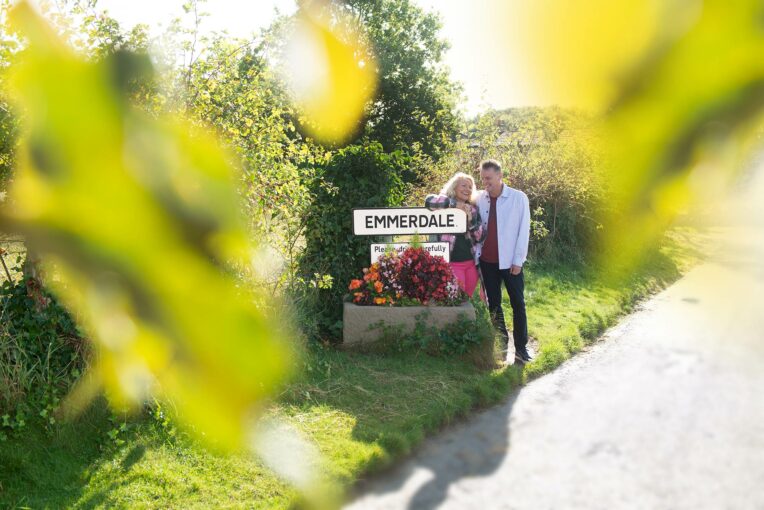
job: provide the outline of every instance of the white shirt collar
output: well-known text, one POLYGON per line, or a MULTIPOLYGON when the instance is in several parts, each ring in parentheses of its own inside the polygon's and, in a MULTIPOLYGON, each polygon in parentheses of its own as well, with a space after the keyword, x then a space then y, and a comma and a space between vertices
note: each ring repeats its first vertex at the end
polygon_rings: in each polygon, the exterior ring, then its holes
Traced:
MULTIPOLYGON (((504 197, 508 197, 510 194, 510 188, 504 183, 502 183, 502 189, 501 193, 495 198, 504 197)), ((490 195, 486 190, 482 190, 485 192, 485 196, 490 200, 494 198, 490 196, 490 195)))

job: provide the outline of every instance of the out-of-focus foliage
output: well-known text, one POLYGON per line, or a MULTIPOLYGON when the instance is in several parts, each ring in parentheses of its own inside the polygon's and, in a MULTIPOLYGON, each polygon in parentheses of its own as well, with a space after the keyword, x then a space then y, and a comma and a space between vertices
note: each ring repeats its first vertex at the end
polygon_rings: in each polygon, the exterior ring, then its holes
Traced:
POLYGON ((321 142, 329 144, 343 143, 358 132, 367 103, 374 95, 377 79, 377 72, 374 54, 366 45, 363 31, 364 25, 345 19, 344 13, 337 11, 332 13, 320 8, 321 2, 304 2, 292 20, 288 31, 281 35, 286 39, 281 57, 284 77, 301 115, 301 124, 305 131, 321 142))
POLYGON ((525 20, 524 48, 530 48, 525 75, 551 98, 564 98, 587 105, 602 116, 602 139, 607 150, 607 179, 613 190, 612 209, 618 212, 603 219, 611 257, 629 262, 654 241, 671 219, 688 205, 720 194, 750 154, 764 108, 764 31, 761 24, 762 4, 757 0, 726 2, 721 0, 627 1, 587 0, 573 4, 564 1, 548 0, 526 4, 526 8, 514 13, 525 20))
POLYGON ((294 278, 295 256, 299 249, 304 229, 303 215, 311 203, 306 184, 313 174, 313 164, 325 154, 323 150, 303 138, 294 125, 295 112, 269 66, 265 62, 259 45, 216 37, 209 41, 205 52, 189 67, 168 72, 171 77, 170 94, 160 102, 203 125, 213 127, 236 155, 243 168, 241 189, 251 229, 255 236, 265 239, 282 262, 270 265, 275 267, 268 276, 271 281, 278 278, 278 270, 283 269, 282 280, 294 278))
POLYGON ((583 0, 576 2, 561 0, 542 0, 524 3, 509 3, 495 0, 497 18, 487 21, 486 30, 492 32, 497 44, 504 44, 508 53, 518 58, 525 66, 515 70, 523 81, 530 82, 536 93, 536 102, 574 105, 599 112, 614 100, 623 84, 628 72, 654 47, 661 21, 677 35, 686 29, 686 24, 697 12, 695 8, 700 2, 680 0, 629 0, 618 2, 603 0, 583 0), (513 30, 496 31, 497 25, 508 20, 514 20, 513 30), (661 19, 670 13, 673 17, 661 19))
POLYGON ((14 25, 28 43, 13 70, 12 97, 25 122, 11 194, 12 205, 3 210, 2 223, 24 235, 29 246, 55 267, 54 289, 94 341, 97 350, 91 377, 84 378, 70 401, 76 407, 100 385, 117 405, 141 404, 153 390, 173 400, 184 420, 221 447, 236 447, 248 440, 248 424, 261 402, 287 373, 289 327, 271 307, 239 287, 230 273, 231 263, 255 264, 241 220, 229 159, 207 133, 170 118, 152 119, 129 105, 130 84, 152 70, 147 58, 120 50, 92 64, 73 54, 25 2, 11 12, 14 25))
POLYGON ((438 164, 429 168, 424 184, 407 190, 406 202, 414 206, 423 204, 425 194, 436 192, 457 171, 471 173, 480 188, 480 176, 477 168, 480 161, 489 158, 498 159, 503 166, 504 180, 508 185, 524 191, 529 197, 532 216, 531 228, 532 240, 530 247, 532 260, 557 261, 586 260, 600 247, 601 227, 599 218, 607 204, 607 188, 599 170, 600 158, 591 139, 594 135, 592 119, 579 112, 557 108, 532 108, 528 107, 486 112, 471 121, 449 155, 438 164))
MULTIPOLYGON (((39 6, 60 35, 78 52, 93 59, 101 58, 118 50, 126 50, 138 52, 146 52, 148 48, 148 35, 145 25, 137 25, 128 32, 122 31, 115 20, 96 10, 95 2, 87 0, 72 0, 58 3, 42 0, 39 6)), ((8 28, 8 13, 12 4, 11 0, 1 0, 0 5, 0 191, 5 188, 7 181, 11 178, 14 161, 14 152, 18 137, 18 118, 8 104, 7 75, 24 43, 8 28)))

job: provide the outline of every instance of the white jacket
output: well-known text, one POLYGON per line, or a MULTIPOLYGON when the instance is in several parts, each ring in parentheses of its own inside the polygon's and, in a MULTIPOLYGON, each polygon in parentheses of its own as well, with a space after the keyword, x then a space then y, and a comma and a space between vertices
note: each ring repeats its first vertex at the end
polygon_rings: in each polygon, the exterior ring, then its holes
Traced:
MULTIPOLYGON (((526 194, 521 191, 512 188, 504 184, 501 195, 497 199, 497 228, 499 260, 499 269, 508 269, 513 265, 522 266, 527 258, 530 230, 530 216, 529 201, 526 194)), ((476 203, 484 226, 487 230, 490 208, 490 197, 487 191, 483 190, 478 192, 476 203)), ((482 251, 482 242, 475 252, 478 259, 482 251)))

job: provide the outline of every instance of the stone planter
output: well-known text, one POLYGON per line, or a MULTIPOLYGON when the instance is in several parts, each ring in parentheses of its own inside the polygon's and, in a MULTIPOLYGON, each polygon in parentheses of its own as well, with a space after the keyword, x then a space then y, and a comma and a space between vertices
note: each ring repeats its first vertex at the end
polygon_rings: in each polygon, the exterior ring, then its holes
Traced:
POLYGON ((360 345, 378 340, 382 333, 382 329, 376 326, 381 322, 388 326, 402 326, 405 332, 412 331, 416 323, 417 315, 426 314, 423 318, 428 326, 441 327, 457 321, 462 313, 467 319, 474 320, 475 316, 475 310, 471 303, 467 302, 459 306, 416 306, 400 307, 378 306, 361 306, 345 302, 343 316, 343 342, 344 346, 360 345))

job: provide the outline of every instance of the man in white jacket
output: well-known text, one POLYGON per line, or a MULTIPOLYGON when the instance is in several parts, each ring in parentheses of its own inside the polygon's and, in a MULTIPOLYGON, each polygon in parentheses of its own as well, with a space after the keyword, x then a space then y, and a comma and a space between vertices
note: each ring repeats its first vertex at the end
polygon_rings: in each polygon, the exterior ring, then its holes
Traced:
POLYGON ((524 298, 524 284, 523 265, 527 258, 530 229, 530 211, 528 198, 524 192, 511 188, 502 182, 502 167, 496 160, 485 160, 480 165, 481 180, 485 190, 478 193, 477 206, 484 226, 487 230, 487 237, 477 251, 490 312, 495 325, 504 337, 507 348, 509 338, 501 305, 503 283, 508 292, 513 312, 513 336, 516 362, 527 363, 532 359, 527 347, 528 339, 526 310, 524 298))

